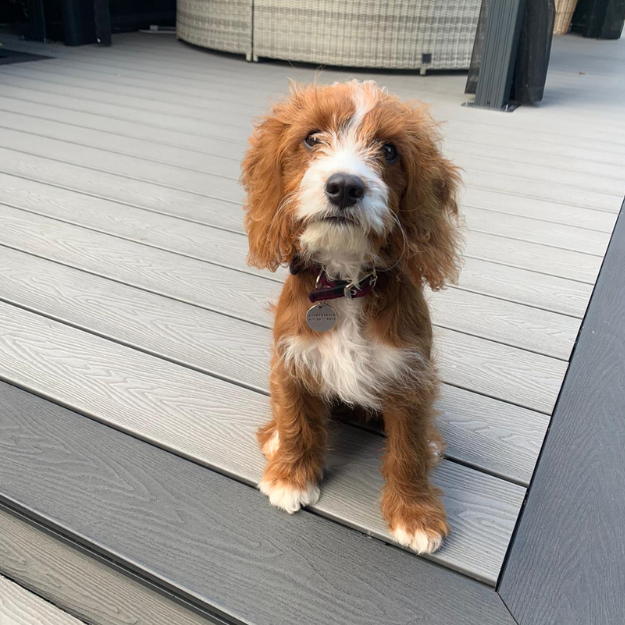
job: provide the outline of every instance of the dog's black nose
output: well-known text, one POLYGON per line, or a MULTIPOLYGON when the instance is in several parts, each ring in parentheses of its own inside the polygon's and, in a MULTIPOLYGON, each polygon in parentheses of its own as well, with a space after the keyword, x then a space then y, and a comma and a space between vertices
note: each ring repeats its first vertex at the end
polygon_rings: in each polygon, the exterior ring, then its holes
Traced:
POLYGON ((330 176, 326 181, 325 190, 326 195, 331 203, 341 209, 345 209, 353 205, 365 195, 365 186, 363 180, 357 176, 341 173, 337 173, 330 176))

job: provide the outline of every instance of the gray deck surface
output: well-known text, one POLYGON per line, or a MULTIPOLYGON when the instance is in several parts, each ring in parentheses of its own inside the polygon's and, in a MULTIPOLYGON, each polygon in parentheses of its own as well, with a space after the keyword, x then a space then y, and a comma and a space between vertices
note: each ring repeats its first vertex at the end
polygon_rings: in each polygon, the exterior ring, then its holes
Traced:
POLYGON ((622 210, 584 325, 551 427, 499 589, 500 595, 521 625, 541 625, 547 621, 575 625, 616 624, 625 622, 625 529, 622 520, 625 515, 625 500, 622 487, 625 480, 625 428, 625 272, 625 210, 622 210))
POLYGON ((36 588, 39 595, 78 615, 87 622, 99 625, 126 625, 130 623, 138 625, 206 625, 205 615, 199 614, 148 587, 145 583, 123 574, 110 565, 110 561, 102 561, 92 550, 86 552, 39 525, 28 522, 0 507, 0 550, 4 555, 1 563, 3 572, 25 588, 36 588))
MULTIPOLYGON (((0 440, 0 473, 3 477, 1 501, 97 552, 102 553, 191 604, 209 608, 224 623, 276 625, 345 623, 351 625, 409 624, 421 621, 430 625, 510 625, 514 623, 498 595, 491 588, 310 513, 289 516, 271 508, 258 491, 0 381, 0 428, 9 435, 0 440)), ((72 576, 54 560, 48 566, 56 583, 55 596, 68 608, 77 600, 72 576)), ((110 596, 110 578, 104 578, 86 602, 98 624, 113 620, 101 617, 103 598, 110 596)), ((140 606, 127 608, 124 603, 137 594, 134 587, 104 604, 121 606, 125 617, 140 611, 139 625, 154 625, 140 606)), ((93 573, 66 552, 66 561, 86 576, 93 573)), ((38 566, 30 567, 30 577, 41 578, 41 572, 38 566)), ((0 540, 14 554, 14 538, 0 540)), ((35 547, 41 544, 41 532, 35 535, 35 547)), ((0 559, 22 560, 19 548, 16 557, 0 559)), ((172 625, 189 621, 171 620, 172 625)))
POLYGON ((0 624, 5 625, 80 625, 80 621, 5 577, 0 576, 0 624))
MULTIPOLYGON (((233 478, 219 483, 257 483, 264 463, 254 440, 254 431, 267 417, 267 364, 270 320, 267 305, 279 291, 284 272, 269 274, 246 267, 238 174, 252 118, 266 110, 268 99, 286 91, 287 77, 311 81, 315 70, 276 64, 251 65, 240 59, 206 53, 176 42, 172 36, 117 35, 112 48, 47 46, 6 40, 11 49, 52 54, 56 59, 0 68, 0 378, 233 478)), ((444 490, 453 532, 434 561, 492 585, 496 583, 567 366, 625 191, 625 113, 609 97, 611 76, 601 75, 602 46, 623 46, 622 42, 592 42, 570 37, 556 42, 548 87, 555 96, 539 108, 523 107, 511 115, 462 108, 464 76, 374 75, 394 93, 427 101, 444 125, 446 153, 465 170, 462 208, 469 231, 460 284, 431 297, 443 381, 440 424, 448 443, 447 458, 434 476, 444 490), (582 72, 587 56, 597 70, 582 72)), ((378 510, 380 435, 344 425, 337 429, 322 497, 313 511, 383 540, 391 541, 378 510)), ((319 80, 331 82, 350 74, 326 70, 319 80)))

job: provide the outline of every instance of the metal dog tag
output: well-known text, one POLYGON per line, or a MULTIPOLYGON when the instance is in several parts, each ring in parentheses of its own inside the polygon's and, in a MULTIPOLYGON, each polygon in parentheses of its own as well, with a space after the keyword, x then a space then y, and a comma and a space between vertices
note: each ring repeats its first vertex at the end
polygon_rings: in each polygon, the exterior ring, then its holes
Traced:
POLYGON ((307 325, 313 330, 317 332, 323 332, 331 330, 335 326, 337 319, 337 312, 330 306, 324 302, 322 303, 317 303, 308 309, 306 316, 307 325))

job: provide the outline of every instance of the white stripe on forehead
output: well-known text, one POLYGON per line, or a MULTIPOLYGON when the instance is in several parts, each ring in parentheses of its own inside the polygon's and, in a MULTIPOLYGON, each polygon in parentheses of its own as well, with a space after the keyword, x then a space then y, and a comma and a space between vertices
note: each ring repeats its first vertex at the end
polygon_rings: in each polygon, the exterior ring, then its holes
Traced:
POLYGON ((367 114, 373 110, 379 102, 380 95, 386 91, 380 88, 375 81, 364 81, 352 80, 344 84, 350 88, 352 101, 355 108, 353 115, 342 129, 329 131, 330 141, 322 151, 328 156, 336 155, 338 151, 347 151, 353 156, 358 155, 362 158, 366 159, 370 156, 369 151, 371 147, 358 140, 358 132, 367 114))
POLYGON ((361 124, 367 114, 375 107, 379 100, 380 91, 378 85, 373 81, 366 81, 361 83, 355 80, 348 83, 352 90, 352 100, 355 106, 355 112, 348 125, 348 129, 357 128, 361 124))

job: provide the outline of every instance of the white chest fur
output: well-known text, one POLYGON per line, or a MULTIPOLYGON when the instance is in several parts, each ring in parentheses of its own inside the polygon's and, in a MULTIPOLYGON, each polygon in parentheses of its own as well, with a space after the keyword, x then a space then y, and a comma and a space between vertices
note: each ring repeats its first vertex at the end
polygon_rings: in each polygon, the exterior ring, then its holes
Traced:
POLYGON ((418 370, 422 370, 423 360, 421 355, 411 350, 396 348, 364 336, 362 322, 363 299, 350 300, 340 299, 329 302, 338 314, 337 324, 331 331, 317 334, 313 338, 295 336, 282 339, 284 359, 298 371, 311 375, 320 382, 323 394, 329 397, 339 397, 342 401, 376 409, 380 408, 380 399, 388 385, 403 378, 412 379, 418 370))

